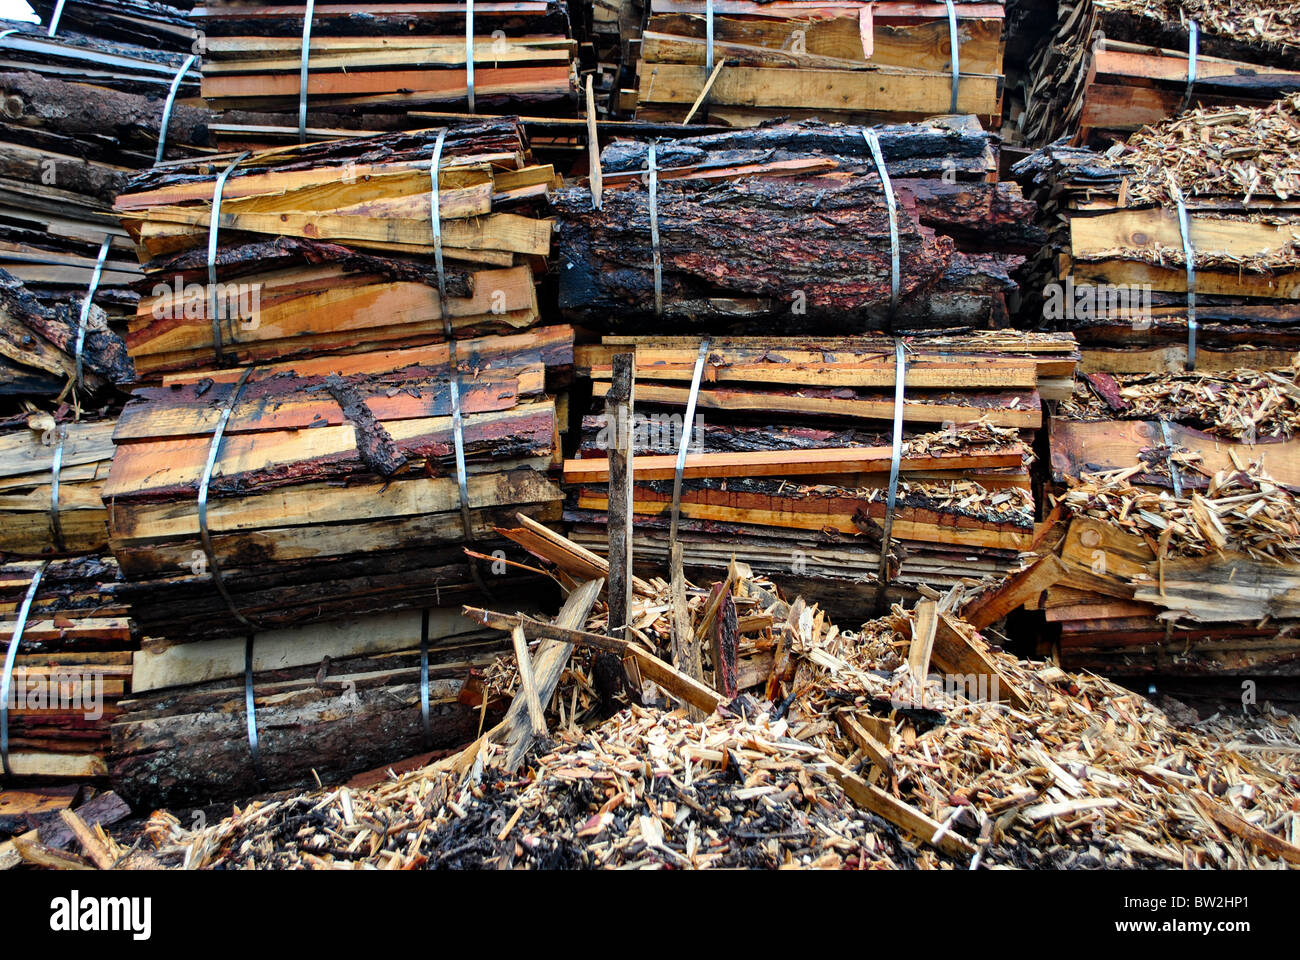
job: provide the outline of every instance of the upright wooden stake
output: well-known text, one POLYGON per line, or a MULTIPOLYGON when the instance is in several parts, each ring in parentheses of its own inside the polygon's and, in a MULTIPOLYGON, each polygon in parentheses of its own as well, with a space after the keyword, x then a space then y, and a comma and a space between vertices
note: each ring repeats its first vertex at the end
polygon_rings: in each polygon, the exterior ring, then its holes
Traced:
MULTIPOLYGON (((673 633, 672 631, 673 654, 676 667, 692 679, 703 682, 703 670, 700 649, 690 615, 686 596, 683 557, 683 548, 680 542, 671 544, 670 575, 671 579, 670 596, 673 633)), ((705 713, 697 707, 691 706, 689 712, 692 720, 704 719, 705 713)))
POLYGON ((611 386, 605 398, 606 428, 608 434, 609 484, 608 491, 609 631, 612 636, 619 636, 629 620, 632 576, 632 487, 633 481, 632 458, 632 415, 634 400, 634 353, 623 353, 614 355, 611 386))

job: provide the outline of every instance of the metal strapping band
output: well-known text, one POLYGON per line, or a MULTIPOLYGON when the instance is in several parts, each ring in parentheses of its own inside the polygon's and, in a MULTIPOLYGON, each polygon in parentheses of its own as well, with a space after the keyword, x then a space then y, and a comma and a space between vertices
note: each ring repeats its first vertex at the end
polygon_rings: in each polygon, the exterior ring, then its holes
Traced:
POLYGON ((47 31, 47 36, 51 37, 55 36, 65 4, 66 0, 58 0, 50 21, 47 31))
POLYGON ((862 133, 870 149, 881 183, 889 215, 891 254, 891 290, 890 311, 891 317, 897 308, 900 289, 900 256, 896 201, 887 168, 876 132, 867 127, 862 133))
POLYGON ((662 315, 662 268, 657 204, 658 184, 655 143, 650 142, 648 152, 648 163, 649 211, 654 277, 655 311, 657 316, 662 315))
POLYGON ((706 0, 706 76, 712 73, 714 66, 714 15, 713 0, 706 0))
POLYGON ((252 151, 245 151, 232 160, 217 178, 214 188, 212 206, 210 214, 207 263, 208 271, 208 286, 207 295, 215 360, 219 365, 224 362, 220 312, 218 308, 216 258, 218 243, 220 213, 224 188, 226 181, 237 165, 250 155, 252 151))
POLYGON ((261 767, 259 743, 254 696, 253 671, 254 635, 250 632, 246 638, 245 651, 245 702, 247 733, 253 763, 259 780, 264 779, 261 767))
POLYGON ((430 710, 429 665, 429 609, 422 609, 420 644, 420 704, 424 735, 424 741, 426 749, 432 749, 432 730, 430 710))
POLYGON ((950 113, 955 114, 958 110, 958 99, 960 80, 960 43, 957 16, 953 0, 946 0, 948 18, 951 53, 951 88, 950 113))
POLYGON ((1187 212, 1182 192, 1171 179, 1170 185, 1173 196, 1177 203, 1179 226, 1186 267, 1188 343, 1187 344, 1187 370, 1194 371, 1196 366, 1198 328, 1196 314, 1196 286, 1195 253, 1191 239, 1187 212))
POLYGON ((19 30, 12 28, 0 31, 0 41, 9 36, 20 32, 19 30))
POLYGON ((440 301, 440 308, 449 342, 451 325, 446 306, 446 281, 443 255, 440 210, 439 181, 439 167, 446 133, 444 129, 439 131, 434 147, 431 162, 431 226, 440 301))
MULTIPOLYGON (((444 334, 448 348, 448 382, 461 517, 465 539, 473 541, 464 450, 463 421, 459 390, 458 354, 450 312, 447 308, 446 281, 442 243, 439 185, 439 167, 446 133, 446 129, 440 130, 435 143, 431 164, 431 223, 444 334)), ((471 561, 471 569, 477 572, 471 561)))
POLYGON ((51 491, 50 514, 51 528, 56 549, 59 553, 67 553, 59 513, 59 500, 60 478, 65 436, 62 427, 56 423, 54 430, 58 439, 53 455, 51 469, 51 491))
POLYGON ((1173 442, 1168 421, 1161 420, 1161 428, 1163 441, 1166 451, 1166 458, 1175 497, 1182 497, 1182 486, 1180 474, 1173 457, 1173 442))
POLYGON ((165 151, 167 133, 177 93, 185 75, 198 58, 198 54, 191 54, 183 63, 173 79, 166 100, 160 123, 158 138, 158 145, 155 160, 155 166, 163 162, 165 151))
POLYGON ((465 52, 466 60, 467 100, 468 112, 472 114, 476 111, 474 65, 474 0, 467 0, 466 11, 466 48, 465 52))
POLYGON ((79 387, 83 382, 83 355, 85 338, 92 302, 100 281, 107 255, 113 238, 106 235, 102 243, 87 291, 82 303, 78 325, 74 354, 75 366, 75 381, 79 387))
POLYGON ((210 481, 219 453, 225 429, 246 383, 256 367, 248 367, 242 374, 232 390, 221 413, 211 439, 207 458, 198 493, 198 514, 200 539, 214 584, 225 601, 233 617, 242 625, 252 631, 257 625, 238 610, 224 582, 212 544, 208 523, 207 510, 210 481))
POLYGON ((12 673, 31 607, 43 576, 50 561, 44 561, 38 567, 28 588, 18 614, 10 640, 4 663, 3 674, 0 678, 0 762, 6 775, 12 775, 9 760, 9 737, 8 718, 12 679, 12 673))
POLYGON ((1197 78, 1198 64, 1199 28, 1197 21, 1193 20, 1189 22, 1189 30, 1188 75, 1186 91, 1184 97, 1184 105, 1190 105, 1193 88, 1197 78))
POLYGON ((693 424, 704 365, 711 343, 711 338, 705 337, 701 341, 693 372, 692 381, 682 425, 682 430, 675 467, 670 525, 670 547, 677 542, 682 481, 685 463, 691 439, 693 435, 693 424))
POLYGON ((893 412, 891 462, 879 562, 877 604, 882 600, 888 581, 888 558, 892 535, 892 528, 897 499, 898 481, 901 461, 902 431, 905 389, 906 362, 904 342, 900 339, 896 341, 895 391, 893 412))
POLYGON ((307 97, 311 32, 314 15, 314 0, 307 0, 304 16, 300 61, 300 83, 298 113, 299 114, 298 133, 300 143, 306 143, 307 97))

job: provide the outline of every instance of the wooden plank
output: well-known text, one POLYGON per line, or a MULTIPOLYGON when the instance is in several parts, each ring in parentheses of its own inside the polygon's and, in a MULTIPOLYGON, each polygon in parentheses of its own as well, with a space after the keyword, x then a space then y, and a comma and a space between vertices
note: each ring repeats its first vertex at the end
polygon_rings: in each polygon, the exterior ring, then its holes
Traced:
POLYGON ((920 840, 935 846, 944 853, 954 858, 963 859, 973 856, 976 852, 975 845, 950 831, 946 831, 936 840, 942 825, 907 803, 866 782, 837 763, 828 763, 827 770, 855 804, 881 817, 920 840))
POLYGON ((979 631, 990 626, 1061 580, 1065 573, 1060 559, 1053 554, 1047 554, 996 586, 983 592, 962 607, 960 617, 979 631))
POLYGON ((662 661, 638 645, 627 641, 578 630, 566 629, 519 616, 504 614, 467 606, 463 610, 464 615, 475 621, 496 629, 511 630, 521 625, 526 634, 534 637, 555 639, 574 644, 582 644, 633 658, 644 677, 661 686, 670 696, 696 706, 711 714, 725 701, 722 695, 662 661))
MULTIPOLYGON (((682 478, 721 477, 802 476, 883 471, 891 463, 891 447, 837 447, 833 448, 687 454, 682 478)), ((976 448, 969 451, 939 451, 929 455, 905 455, 899 463, 903 471, 1019 467, 1024 453, 1017 444, 1002 449, 976 448)), ((609 460, 598 457, 565 460, 564 477, 566 483, 604 483, 609 479, 609 460)), ((643 455, 635 458, 632 467, 639 481, 672 479, 675 475, 676 455, 643 455)))

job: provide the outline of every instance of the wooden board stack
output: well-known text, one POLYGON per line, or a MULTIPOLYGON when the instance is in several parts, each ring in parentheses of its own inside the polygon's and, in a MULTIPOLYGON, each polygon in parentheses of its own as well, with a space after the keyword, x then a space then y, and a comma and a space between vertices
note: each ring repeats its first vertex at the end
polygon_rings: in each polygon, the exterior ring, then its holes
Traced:
MULTIPOLYGON (((513 0, 473 3, 473 57, 467 57, 466 19, 472 5, 458 2, 318 3, 314 6, 307 60, 306 123, 312 138, 335 136, 340 128, 426 125, 406 122, 408 111, 433 108, 483 114, 511 113, 571 116, 576 105, 573 61, 576 50, 566 5, 558 0, 513 0)), ((190 16, 205 35, 202 94, 213 110, 233 112, 220 126, 224 141, 241 143, 298 140, 305 5, 281 2, 253 7, 241 2, 215 2, 196 6, 190 16)))
POLYGON ((1042 146, 1066 136, 1076 143, 1106 146, 1145 126, 1173 117, 1188 107, 1264 106, 1282 94, 1300 90, 1300 3, 1283 0, 1061 0, 1053 42, 1041 44, 1031 64, 1022 115, 1012 117, 1028 145, 1042 146), (1196 53, 1194 83, 1189 84, 1192 50, 1196 53), (1192 23, 1196 24, 1195 48, 1192 44, 1192 23))
POLYGON ((1055 146, 1040 151, 1015 166, 1016 175, 1034 179, 1039 201, 1061 225, 1044 263, 1053 285, 1044 294, 1044 317, 1076 332, 1084 353, 1084 370, 1128 373, 1184 367, 1188 361, 1189 285, 1177 197, 1184 199, 1195 272, 1196 369, 1211 371, 1288 366, 1300 343, 1300 255, 1294 238, 1300 219, 1300 183, 1293 160, 1300 137, 1300 95, 1293 95, 1260 111, 1243 107, 1196 111, 1136 134, 1125 147, 1102 155, 1088 150, 1055 146))
POLYGON ((975 114, 990 130, 1000 127, 1004 12, 1001 1, 961 0, 955 5, 959 80, 954 92, 950 23, 944 3, 837 1, 832 2, 717 0, 712 5, 712 58, 708 49, 709 24, 704 0, 651 0, 647 27, 640 39, 636 99, 637 118, 680 121, 696 115, 732 126, 751 126, 778 116, 871 123, 909 121, 947 113, 975 114))
POLYGON ((1008 324, 1008 302, 1018 291, 1014 273, 1045 237, 1033 222, 1035 210, 1015 184, 997 182, 993 141, 970 116, 875 129, 898 205, 899 291, 897 309, 890 315, 892 284, 890 213, 863 128, 810 121, 677 140, 657 147, 657 223, 662 271, 662 313, 657 316, 649 186, 644 182, 649 144, 635 140, 614 141, 602 153, 603 208, 594 210, 589 185, 555 190, 551 200, 558 216, 559 307, 568 314, 603 328, 653 321, 661 333, 675 325, 747 333, 759 319, 769 333, 856 329, 997 328, 1008 324))
MULTIPOLYGON (((138 3, 66 4, 56 37, 33 24, 9 25, 17 31, 0 39, 0 267, 28 285, 48 305, 75 303, 77 309, 95 277, 102 243, 109 243, 96 288, 95 303, 115 319, 134 309, 138 297, 131 285, 141 277, 129 240, 110 208, 132 171, 154 165, 166 99, 174 79, 187 61, 194 32, 180 12, 161 5, 138 3)), ((198 71, 192 66, 179 82, 166 133, 165 158, 193 156, 208 149, 207 113, 186 100, 198 93, 198 71)))
POLYGON ((106 517, 101 494, 113 455, 112 435, 117 422, 112 418, 57 423, 49 414, 32 414, 25 425, 0 432, 0 554, 28 557, 98 553, 108 549, 106 517), (57 479, 54 474, 57 458, 57 479))
POLYGON ((107 587, 118 575, 113 558, 91 555, 50 561, 12 560, 0 565, 0 651, 6 651, 13 637, 19 612, 34 576, 40 571, 41 577, 16 656, 9 710, 10 764, 16 775, 43 778, 97 778, 106 776, 110 724, 118 712, 118 703, 131 692, 132 651, 136 648, 126 610, 115 602, 107 587))
MULTIPOLYGON (((681 535, 688 566, 724 568, 733 555, 777 578, 813 587, 826 604, 862 603, 861 584, 876 581, 891 455, 895 349, 889 338, 856 337, 786 340, 760 337, 713 340, 708 349, 681 495, 681 535)), ((1036 431, 1044 425, 1040 398, 1067 396, 1077 354, 1071 337, 1029 333, 990 333, 963 336, 908 339, 899 497, 892 528, 892 579, 907 592, 921 586, 946 587, 968 577, 999 576, 1015 568, 1017 556, 1034 544, 1034 507, 1029 472, 1036 431)), ((639 418, 634 466, 635 556, 661 566, 666 561, 676 455, 699 342, 692 338, 607 337, 600 347, 579 347, 579 369, 589 369, 597 399, 607 394, 613 354, 636 353, 635 409, 639 418)), ((602 414, 585 417, 578 459, 564 465, 570 495, 566 511, 576 542, 600 550, 605 534, 608 431, 602 414)))
POLYGON ((251 755, 245 707, 245 639, 239 638, 182 644, 146 643, 133 657, 133 695, 122 703, 112 726, 111 776, 118 789, 133 804, 150 808, 162 803, 199 804, 315 782, 316 775, 328 783, 427 751, 456 747, 473 738, 483 710, 469 676, 486 668, 510 643, 501 633, 476 627, 455 608, 431 611, 426 625, 419 610, 389 612, 291 628, 256 632, 252 643, 254 712, 258 733, 258 761, 251 755), (428 638, 430 734, 426 739, 421 710, 420 643, 422 631, 428 638))
MULTIPOLYGON (((447 347, 432 346, 171 376, 161 386, 140 388, 122 412, 113 438, 118 445, 104 490, 111 545, 128 581, 118 589, 146 635, 191 638, 241 632, 239 614, 266 628, 372 611, 456 603, 463 594, 481 592, 481 576, 460 550, 466 538, 456 475, 447 347), (233 402, 211 472, 206 513, 211 552, 203 542, 197 503, 217 421, 233 402), (214 581, 218 575, 232 602, 227 603, 214 581)), ((466 463, 470 540, 490 539, 494 525, 518 511, 553 520, 560 512, 561 490, 546 477, 558 451, 559 426, 554 399, 545 394, 547 368, 572 365, 572 330, 549 327, 546 340, 522 335, 459 342, 458 378, 466 463)))
POLYGON ((224 183, 215 263, 218 287, 206 292, 211 211, 215 183, 226 164, 172 165, 138 176, 114 206, 135 242, 152 294, 142 297, 126 338, 140 377, 153 380, 162 371, 331 353, 403 347, 444 339, 444 309, 457 336, 516 331, 540 320, 534 277, 550 250, 551 225, 536 213, 555 177, 551 166, 532 164, 517 121, 489 121, 460 124, 447 129, 439 175, 441 243, 446 265, 447 304, 440 303, 431 208, 430 161, 440 130, 354 138, 260 152, 244 158, 224 183))
MULTIPOLYGON (((1200 491, 1190 486, 1178 492, 1129 481, 1158 479, 1146 464, 1073 478, 1057 500, 1069 515, 1056 550, 1009 582, 1012 587, 1032 586, 1032 606, 1043 608, 1048 623, 1059 625, 1058 658, 1066 669, 1091 669, 1114 677, 1295 677, 1300 675, 1300 611, 1293 602, 1300 576, 1295 532, 1298 513, 1294 486, 1280 484, 1257 464, 1276 462, 1276 453, 1262 454, 1244 445, 1228 446, 1229 456, 1245 469, 1233 467, 1200 479, 1200 491)), ((1185 478, 1210 467, 1180 451, 1176 467, 1185 478)), ((1053 461, 1060 463, 1064 441, 1053 435, 1053 461)), ((1297 460, 1291 452, 1291 473, 1297 460)))

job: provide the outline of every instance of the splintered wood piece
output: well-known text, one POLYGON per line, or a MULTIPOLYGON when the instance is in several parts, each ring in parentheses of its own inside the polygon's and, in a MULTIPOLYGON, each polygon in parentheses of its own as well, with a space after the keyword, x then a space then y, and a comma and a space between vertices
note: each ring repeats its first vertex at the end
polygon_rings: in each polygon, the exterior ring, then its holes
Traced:
POLYGON ((1212 820, 1265 852, 1294 864, 1300 864, 1300 847, 1270 833, 1250 823, 1201 792, 1194 790, 1188 794, 1199 810, 1212 820))
POLYGON ((976 847, 965 839, 949 831, 940 832, 942 825, 905 802, 868 783, 838 764, 829 762, 827 770, 853 802, 859 806, 883 818, 922 841, 933 845, 950 856, 958 858, 969 858, 977 852, 976 847))
MULTIPOLYGON (((678 542, 671 545, 670 562, 670 595, 673 656, 677 667, 694 680, 704 682, 701 650, 691 618, 686 595, 686 582, 684 572, 682 543, 678 542)), ((692 720, 704 719, 704 712, 692 704, 688 709, 692 720)))
POLYGON ((1023 570, 1003 580, 1001 584, 980 594, 965 605, 960 612, 961 618, 978 630, 983 630, 1057 583, 1067 574, 1059 558, 1054 554, 1046 554, 1023 570))
POLYGON ((531 658, 528 653, 527 640, 521 627, 516 627, 510 632, 518 669, 521 686, 531 725, 533 736, 545 736, 547 729, 543 710, 534 681, 531 658))
POLYGON ((870 733, 856 717, 847 711, 840 711, 835 718, 846 736, 880 769, 892 773, 894 769, 893 757, 887 745, 870 733))
MULTIPOLYGON (((564 640, 544 639, 538 646, 532 665, 532 674, 539 703, 550 703, 574 647, 564 640)), ((490 739, 508 744, 507 768, 511 770, 518 768, 532 740, 533 726, 526 704, 517 698, 499 725, 488 735, 490 739)), ((603 577, 581 583, 571 591, 555 621, 557 627, 576 629, 584 624, 604 585, 603 577)))
POLYGON ((116 861, 103 842, 78 814, 72 810, 62 810, 59 815, 80 844, 86 856, 100 869, 111 869, 116 861))
POLYGON ((737 655, 739 640, 736 606, 730 589, 723 588, 716 615, 713 631, 713 656, 715 685, 727 700, 737 697, 737 655))
POLYGON ((908 655, 908 664, 914 681, 921 692, 923 703, 926 678, 928 674, 938 625, 938 604, 934 599, 923 598, 917 602, 908 655))

